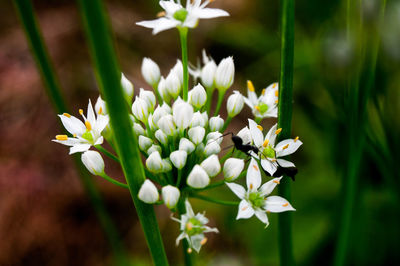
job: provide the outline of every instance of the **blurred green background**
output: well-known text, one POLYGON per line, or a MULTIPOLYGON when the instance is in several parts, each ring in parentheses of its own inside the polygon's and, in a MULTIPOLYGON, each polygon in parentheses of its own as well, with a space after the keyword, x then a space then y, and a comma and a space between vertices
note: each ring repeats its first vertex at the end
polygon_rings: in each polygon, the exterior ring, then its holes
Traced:
MULTIPOLYGON (((384 17, 381 21, 383 0, 340 1, 296 0, 293 136, 300 136, 304 144, 292 158, 300 171, 292 187, 292 204, 297 210, 293 215, 294 256, 298 265, 332 265, 340 223, 344 194, 350 173, 356 174, 355 204, 352 213, 347 265, 400 265, 400 176, 397 165, 400 161, 400 124, 398 116, 400 109, 400 0, 387 0, 384 17)), ((82 188, 66 148, 49 141, 60 131, 57 119, 50 105, 11 1, 1 1, 0 6, 0 237, 0 265, 111 265, 111 252, 101 228, 82 188)), ((279 15, 279 1, 219 0, 211 5, 228 11, 231 17, 203 21, 189 34, 189 60, 196 64, 203 48, 218 62, 225 57, 233 55, 237 72, 233 89, 246 93, 246 80, 250 79, 259 91, 279 78, 280 56, 279 15)), ((74 1, 33 1, 44 37, 69 104, 75 110, 86 106, 89 97, 94 102, 98 93, 80 18, 74 1)), ((237 208, 217 205, 192 199, 196 211, 205 210, 212 226, 217 226, 221 234, 210 234, 208 242, 197 258, 199 265, 278 265, 277 214, 270 214, 270 225, 267 229, 256 219, 235 221, 237 208)), ((178 33, 174 29, 152 36, 150 30, 136 26, 135 22, 154 18, 156 13, 161 10, 156 1, 141 0, 129 1, 106 1, 112 23, 121 69, 137 88, 148 88, 140 72, 142 57, 150 57, 158 63, 165 76, 180 55, 178 33)), ((147 265, 152 263, 128 192, 94 177, 134 265, 147 265)), ((181 264, 181 249, 174 246, 178 233, 178 224, 171 220, 166 206, 157 206, 156 211, 167 254, 172 266, 181 264)), ((251 111, 246 107, 231 126, 231 131, 236 132, 246 125, 251 111)), ((208 195, 223 199, 236 199, 226 187, 208 191, 208 195)), ((115 163, 107 160, 106 169, 111 175, 123 179, 121 171, 115 163)), ((266 128, 276 120, 270 119, 262 122, 266 128)))

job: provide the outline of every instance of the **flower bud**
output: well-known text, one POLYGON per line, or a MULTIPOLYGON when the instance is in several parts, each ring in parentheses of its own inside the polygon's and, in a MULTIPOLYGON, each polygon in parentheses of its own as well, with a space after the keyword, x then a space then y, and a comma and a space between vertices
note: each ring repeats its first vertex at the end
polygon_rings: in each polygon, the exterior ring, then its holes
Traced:
POLYGON ((150 110, 154 110, 155 105, 156 103, 156 99, 155 95, 152 91, 146 90, 145 90, 142 88, 140 88, 139 98, 140 98, 146 101, 147 105, 149 106, 150 110))
POLYGON ((132 112, 136 119, 137 119, 145 123, 147 120, 149 112, 149 107, 146 102, 146 101, 136 96, 135 100, 132 105, 132 112))
POLYGON ((172 114, 172 109, 165 101, 161 106, 162 109, 168 114, 172 114))
POLYGON ((194 127, 198 126, 205 127, 207 121, 204 120, 204 116, 198 111, 194 113, 190 124, 190 127, 194 127))
POLYGON ((212 142, 215 142, 219 144, 219 145, 221 144, 223 139, 222 136, 223 136, 222 133, 218 132, 211 132, 207 135, 206 139, 207 141, 206 143, 208 144, 212 142))
POLYGON ((193 107, 189 104, 183 101, 177 104, 174 104, 173 109, 173 115, 174 121, 179 130, 183 130, 187 128, 189 126, 193 116, 193 107))
POLYGON ((159 145, 152 144, 148 150, 147 149, 147 154, 149 155, 156 151, 160 153, 161 155, 162 149, 159 145))
POLYGON ((250 144, 252 143, 252 139, 250 131, 248 127, 247 126, 245 127, 238 132, 237 135, 239 137, 243 140, 243 144, 250 144))
POLYGON ((210 89, 214 87, 214 80, 217 67, 216 63, 212 60, 209 61, 209 62, 205 64, 201 71, 201 80, 203 85, 208 89, 210 89))
POLYGON ((138 123, 134 123, 133 126, 134 131, 137 137, 138 136, 147 134, 145 132, 145 131, 142 126, 138 123))
POLYGON ((165 109, 159 106, 158 106, 153 113, 153 122, 156 124, 158 124, 159 119, 165 115, 169 114, 165 111, 165 109))
POLYGON ((197 145, 195 150, 195 154, 199 157, 202 157, 204 153, 204 151, 205 145, 202 143, 201 143, 197 145))
POLYGON ((167 157, 167 159, 163 159, 163 167, 162 172, 168 172, 172 170, 172 166, 170 161, 167 157))
POLYGON ((176 128, 173 117, 172 115, 166 115, 159 119, 159 120, 157 124, 160 129, 167 135, 169 136, 173 136, 175 134, 176 130, 176 128))
POLYGON ((152 204, 158 201, 159 197, 159 195, 158 191, 156 187, 150 180, 146 179, 142 185, 140 189, 138 194, 138 198, 144 202, 150 204, 152 204))
POLYGON ((157 83, 159 82, 160 78, 161 75, 159 66, 151 59, 149 58, 143 58, 141 69, 142 74, 147 83, 153 87, 156 87, 157 83))
POLYGON ((134 93, 134 88, 132 83, 127 79, 123 73, 121 73, 121 85, 123 89, 124 94, 129 103, 131 103, 134 93))
POLYGON ((185 166, 187 158, 187 152, 183 150, 176 150, 178 151, 173 151, 170 155, 170 159, 172 163, 177 169, 181 169, 185 166))
POLYGON ((166 145, 168 142, 168 136, 160 129, 159 129, 155 132, 155 136, 158 141, 163 145, 166 145))
POLYGON ((189 93, 189 100, 190 104, 191 104, 198 109, 199 109, 205 104, 207 99, 207 95, 205 90, 203 86, 200 84, 199 84, 193 88, 189 93))
POLYGON ((215 141, 211 141, 205 146, 204 150, 204 154, 205 156, 209 156, 213 154, 218 154, 221 150, 220 145, 215 141))
POLYGON ((221 170, 221 166, 217 155, 214 154, 205 159, 200 165, 206 172, 210 177, 215 177, 221 170))
POLYGON ((146 161, 146 166, 150 171, 154 173, 158 173, 162 172, 163 168, 163 161, 159 152, 157 151, 153 151, 149 156, 146 161))
POLYGON ((195 149, 195 145, 189 140, 186 138, 181 138, 179 144, 179 150, 183 150, 187 152, 187 154, 188 154, 192 153, 195 149))
POLYGON ((165 81, 166 90, 168 91, 169 95, 171 95, 173 99, 176 99, 179 95, 181 91, 181 85, 182 87, 180 80, 177 75, 173 72, 171 71, 167 77, 165 81))
POLYGON ((99 96, 96 102, 95 106, 95 110, 98 115, 107 115, 107 110, 105 101, 102 100, 101 96, 99 96))
POLYGON ((153 141, 149 138, 142 135, 139 135, 138 141, 139 143, 139 147, 142 151, 146 151, 153 143, 153 141))
POLYGON ((180 197, 180 193, 179 189, 173 186, 169 185, 162 187, 162 197, 164 201, 164 204, 170 209, 174 208, 178 202, 178 201, 180 197))
POLYGON ((206 172, 201 166, 197 165, 195 165, 189 175, 187 179, 187 183, 190 187, 197 188, 203 188, 207 186, 209 184, 210 180, 210 179, 206 172))
POLYGON ((157 130, 157 126, 154 122, 153 118, 153 114, 149 114, 148 119, 148 126, 151 131, 153 131, 157 130))
POLYGON ((203 111, 205 112, 201 113, 202 116, 204 121, 204 127, 206 127, 208 123, 208 116, 207 111, 203 111))
POLYGON ((226 160, 226 161, 223 168, 224 176, 225 180, 228 181, 232 181, 236 179, 240 175, 244 168, 244 161, 241 159, 234 158, 230 158, 226 160))
POLYGON ((234 78, 234 73, 235 71, 233 59, 232 57, 227 57, 220 62, 217 68, 215 76, 215 84, 218 89, 218 90, 225 91, 233 84, 234 78))
POLYGON ((211 117, 209 121, 209 125, 210 131, 219 131, 223 128, 224 122, 224 121, 219 115, 215 117, 211 117))
POLYGON ((171 98, 171 96, 168 91, 167 88, 166 80, 162 77, 161 78, 157 89, 160 95, 164 102, 170 102, 171 98))
POLYGON ((239 92, 235 91, 234 94, 233 94, 228 97, 227 104, 227 110, 229 117, 233 117, 240 113, 243 108, 244 104, 244 99, 242 95, 239 92))
POLYGON ((104 162, 99 152, 90 150, 88 150, 81 155, 81 158, 82 162, 88 170, 88 171, 94 175, 101 175, 104 173, 104 169, 105 167, 104 162))
POLYGON ((183 84, 183 66, 181 60, 178 59, 177 62, 172 69, 172 70, 176 75, 179 79, 181 84, 183 84))
POLYGON ((203 127, 197 126, 190 129, 189 128, 188 134, 191 141, 196 145, 197 145, 203 141, 205 134, 205 130, 203 127))

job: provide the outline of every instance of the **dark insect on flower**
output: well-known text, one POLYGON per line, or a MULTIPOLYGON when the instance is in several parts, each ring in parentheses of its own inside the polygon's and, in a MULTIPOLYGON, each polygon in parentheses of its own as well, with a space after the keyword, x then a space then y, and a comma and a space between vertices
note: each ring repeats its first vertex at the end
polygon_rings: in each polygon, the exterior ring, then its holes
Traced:
POLYGON ((286 168, 279 165, 276 171, 272 176, 275 177, 279 177, 283 175, 289 176, 293 181, 295 181, 295 177, 298 172, 298 169, 295 167, 288 167, 286 168))
POLYGON ((256 154, 260 153, 259 152, 259 150, 256 146, 249 144, 243 144, 243 139, 240 137, 236 135, 235 135, 231 132, 223 134, 225 135, 220 136, 222 137, 227 135, 231 135, 231 139, 234 144, 235 149, 239 150, 239 151, 243 152, 248 155, 251 156, 250 152, 252 151, 256 154))

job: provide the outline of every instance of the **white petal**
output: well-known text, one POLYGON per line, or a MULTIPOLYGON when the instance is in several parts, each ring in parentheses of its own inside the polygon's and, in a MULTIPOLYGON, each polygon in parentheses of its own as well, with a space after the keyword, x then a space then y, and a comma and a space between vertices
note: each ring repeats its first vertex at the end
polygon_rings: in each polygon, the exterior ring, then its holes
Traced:
POLYGON ((101 133, 108 124, 109 122, 109 116, 102 115, 98 115, 97 120, 94 126, 94 130, 95 130, 97 134, 101 134, 101 133))
POLYGON ((101 135, 96 141, 94 144, 95 145, 101 145, 103 143, 104 139, 101 135))
POLYGON ((263 134, 261 130, 257 127, 257 123, 253 120, 252 119, 248 119, 249 123, 249 127, 251 135, 253 139, 253 141, 256 147, 261 147, 263 143, 263 134))
POLYGON ((246 200, 242 200, 239 205, 238 213, 236 218, 237 220, 242 218, 245 219, 252 217, 254 215, 254 211, 252 207, 250 205, 246 200))
POLYGON ((178 247, 180 240, 184 239, 187 235, 187 234, 183 232, 177 237, 176 242, 176 244, 178 247))
POLYGON ((243 199, 245 195, 246 191, 245 190, 242 186, 235 183, 232 183, 226 182, 226 184, 232 191, 233 192, 241 199, 243 199))
POLYGON ((295 167, 294 163, 291 162, 283 159, 277 159, 278 164, 282 167, 288 168, 289 167, 295 167))
POLYGON ((258 99, 256 93, 253 91, 248 90, 247 92, 249 100, 252 104, 253 106, 258 104, 258 99))
POLYGON ((270 128, 270 129, 265 137, 264 141, 267 140, 269 141, 269 146, 270 144, 273 148, 275 144, 276 135, 275 133, 277 129, 277 124, 274 125, 274 126, 270 128))
POLYGON ((180 22, 173 19, 163 18, 165 17, 154 20, 137 22, 136 24, 147 28, 152 28, 153 30, 153 34, 156 34, 162 31, 172 28, 176 27, 180 22))
POLYGON ((81 135, 86 132, 86 128, 83 122, 75 117, 73 116, 68 117, 64 115, 59 115, 60 118, 63 125, 67 131, 73 135, 75 134, 77 135, 81 135))
POLYGON ((201 233, 201 234, 194 235, 190 237, 191 242, 193 249, 197 252, 199 252, 201 248, 201 243, 204 238, 204 234, 201 233))
POLYGON ((270 175, 271 176, 276 172, 277 168, 277 167, 276 163, 270 162, 270 161, 266 159, 262 159, 261 162, 261 164, 264 170, 267 171, 270 175))
POLYGON ((269 224, 269 223, 267 215, 264 211, 256 211, 255 214, 257 218, 265 224, 266 224, 266 228, 269 224))
POLYGON ((66 140, 55 140, 57 139, 52 140, 52 141, 65 145, 70 146, 74 146, 81 143, 81 140, 76 138, 69 138, 66 140))
POLYGON ((229 13, 221 9, 211 8, 197 8, 193 10, 190 13, 197 17, 201 19, 207 19, 214 18, 218 17, 229 16, 229 13))
POLYGON ((261 183, 261 174, 257 161, 253 158, 251 158, 251 161, 248 168, 246 176, 246 180, 247 186, 249 190, 254 191, 258 189, 261 183))
POLYGON ((91 123, 89 124, 94 125, 96 121, 95 115, 92 104, 91 103, 90 99, 89 98, 89 102, 87 110, 87 120, 91 123))
POLYGON ((246 104, 247 105, 252 109, 254 108, 254 104, 252 103, 250 99, 244 97, 244 101, 246 104))
POLYGON ((161 7, 165 10, 167 14, 171 14, 172 15, 177 11, 180 9, 184 8, 183 7, 182 5, 175 3, 172 1, 160 1, 159 3, 161 7))
POLYGON ((262 192, 263 196, 269 195, 278 184, 279 184, 282 177, 278 177, 280 178, 275 178, 269 181, 261 186, 260 191, 262 192))
POLYGON ((295 141, 292 139, 288 139, 282 141, 277 144, 275 149, 277 157, 281 157, 294 153, 302 144, 303 143, 299 140, 295 141), (282 148, 287 147, 284 149, 282 148))
POLYGON ((89 144, 77 144, 79 145, 72 146, 70 149, 69 155, 70 154, 72 154, 78 152, 84 152, 88 150, 92 146, 89 144))
POLYGON ((295 211, 295 210, 287 200, 279 196, 271 196, 266 199, 265 208, 264 206, 265 210, 270 212, 277 213, 287 211, 295 211))
POLYGON ((190 203, 187 199, 185 202, 186 214, 187 215, 190 217, 194 217, 194 213, 190 203))

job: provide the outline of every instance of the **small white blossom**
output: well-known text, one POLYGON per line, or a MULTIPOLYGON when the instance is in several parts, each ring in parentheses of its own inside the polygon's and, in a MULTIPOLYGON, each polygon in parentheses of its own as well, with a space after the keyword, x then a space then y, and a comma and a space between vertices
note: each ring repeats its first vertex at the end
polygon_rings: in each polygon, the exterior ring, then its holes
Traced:
POLYGON ((179 95, 181 91, 182 87, 182 85, 179 78, 175 73, 176 72, 171 71, 165 80, 165 84, 166 90, 167 90, 169 95, 171 95, 173 99, 176 99, 179 95))
POLYGON ((153 141, 149 138, 145 136, 141 135, 140 134, 138 139, 139 147, 142 151, 146 151, 153 143, 153 141))
POLYGON ((157 124, 155 122, 154 124, 153 114, 149 114, 148 119, 148 127, 152 132, 157 130, 158 128, 157 124))
POLYGON ((234 94, 233 94, 228 97, 227 104, 227 112, 230 117, 233 117, 240 113, 244 106, 244 99, 242 95, 237 91, 234 91, 234 94))
POLYGON ((181 84, 183 84, 183 65, 181 61, 181 60, 178 59, 176 63, 172 69, 172 70, 176 75, 179 79, 181 84))
POLYGON ((146 179, 142 185, 138 193, 138 198, 144 202, 150 204, 152 204, 158 201, 159 197, 159 195, 158 191, 156 187, 150 180, 146 179))
POLYGON ((167 86, 166 80, 162 77, 161 78, 157 89, 160 95, 164 102, 170 102, 171 98, 171 96, 168 91, 167 86))
POLYGON ((168 142, 168 136, 160 129, 159 129, 155 132, 155 136, 156 138, 161 144, 166 145, 168 142))
POLYGON ((189 128, 188 134, 191 141, 196 145, 200 144, 203 140, 205 135, 205 130, 203 127, 197 126, 190 129, 189 128))
POLYGON ((233 59, 232 57, 227 57, 220 62, 217 68, 215 76, 215 84, 218 90, 224 92, 233 84, 234 78, 234 73, 235 71, 233 59))
POLYGON ((190 187, 197 188, 203 188, 205 187, 209 184, 210 180, 210 179, 207 173, 201 166, 197 165, 195 165, 189 175, 187 179, 187 183, 190 187))
POLYGON ((173 117, 172 115, 166 115, 159 119, 159 120, 157 124, 160 129, 167 135, 169 136, 173 136, 175 134, 176 130, 176 128, 173 117))
POLYGON ((196 148, 194 144, 189 140, 186 138, 181 138, 179 144, 179 150, 183 150, 187 152, 187 154, 188 154, 192 153, 195 149, 196 148))
POLYGON ((187 158, 187 152, 183 150, 176 150, 178 151, 173 151, 170 155, 170 159, 172 163, 177 169, 181 169, 185 166, 187 158))
POLYGON ((154 110, 155 105, 156 103, 156 99, 155 95, 152 91, 148 90, 143 90, 145 89, 141 88, 140 89, 139 97, 144 100, 145 100, 147 104, 150 108, 150 110, 154 110))
POLYGON ((153 151, 149 156, 146 161, 146 166, 151 172, 155 173, 159 173, 163 171, 163 161, 161 157, 160 152, 156 151, 153 151))
POLYGON ((247 81, 248 93, 248 97, 244 99, 245 103, 250 107, 254 116, 258 118, 277 117, 278 113, 278 104, 279 88, 278 83, 274 83, 270 85, 262 91, 260 96, 258 98, 255 92, 255 89, 251 81, 247 81))
POLYGON ((212 89, 214 86, 214 81, 215 75, 217 68, 217 66, 213 59, 209 61, 209 62, 205 64, 201 71, 201 76, 200 76, 202 84, 208 89, 212 89))
POLYGON ((170 209, 175 208, 175 207, 178 202, 180 196, 180 192, 179 189, 173 186, 169 185, 162 187, 162 197, 165 205, 170 209))
POLYGON ((205 159, 200 165, 206 172, 210 177, 215 177, 221 170, 221 166, 217 155, 214 154, 205 159))
POLYGON ((234 158, 230 158, 225 161, 223 169, 224 177, 226 181, 232 181, 238 178, 244 168, 244 163, 243 159, 234 158))
POLYGON ((131 102, 134 94, 134 87, 132 83, 127 79, 123 73, 121 73, 121 85, 123 89, 124 94, 129 103, 131 102))
POLYGON ((95 110, 97 115, 106 115, 108 114, 106 104, 104 100, 102 100, 101 96, 99 96, 96 102, 95 106, 95 110))
POLYGON ((160 79, 161 75, 159 66, 151 59, 149 58, 143 58, 141 69, 142 74, 147 83, 153 87, 156 87, 160 79))
POLYGON ((137 136, 141 135, 145 135, 146 134, 145 131, 142 126, 138 123, 134 123, 133 126, 134 131, 137 136))
POLYGON ((82 154, 81 159, 86 168, 94 175, 100 175, 104 174, 104 170, 105 166, 104 161, 102 157, 99 152, 90 150, 88 150, 82 154))
POLYGON ((190 92, 189 90, 189 100, 190 104, 191 104, 198 109, 199 109, 205 104, 207 100, 207 96, 206 92, 204 88, 201 84, 197 84, 190 92))
POLYGON ((195 126, 205 127, 207 123, 206 124, 207 120, 204 120, 204 118, 203 114, 198 111, 194 113, 190 124, 190 127, 197 127, 195 126))
POLYGON ((224 121, 218 114, 218 116, 210 118, 209 123, 210 131, 219 131, 223 128, 224 122, 224 121))
POLYGON ((135 100, 132 105, 132 112, 136 119, 137 119, 143 122, 143 123, 147 122, 148 117, 150 109, 149 111, 149 109, 150 107, 145 100, 136 96, 135 100))
POLYGON ((205 156, 209 156, 213 154, 218 154, 221 150, 221 148, 217 141, 211 141, 204 147, 204 151, 203 151, 205 156))
POLYGON ((181 101, 173 105, 173 115, 174 121, 176 125, 179 130, 183 130, 187 128, 190 124, 193 116, 193 108, 190 104, 183 101, 181 101))

